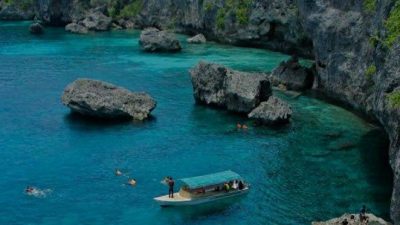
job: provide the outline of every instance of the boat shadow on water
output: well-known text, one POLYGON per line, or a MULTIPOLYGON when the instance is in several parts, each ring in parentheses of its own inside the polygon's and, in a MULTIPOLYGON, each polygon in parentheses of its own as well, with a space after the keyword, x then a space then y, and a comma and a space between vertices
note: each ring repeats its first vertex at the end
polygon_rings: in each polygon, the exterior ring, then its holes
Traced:
POLYGON ((161 213, 165 215, 173 217, 178 216, 185 221, 197 220, 200 219, 215 216, 228 215, 233 213, 237 210, 240 210, 240 205, 241 201, 245 198, 245 195, 235 196, 230 198, 224 199, 214 202, 210 202, 198 205, 178 206, 169 206, 165 207, 165 206, 161 208, 161 213))

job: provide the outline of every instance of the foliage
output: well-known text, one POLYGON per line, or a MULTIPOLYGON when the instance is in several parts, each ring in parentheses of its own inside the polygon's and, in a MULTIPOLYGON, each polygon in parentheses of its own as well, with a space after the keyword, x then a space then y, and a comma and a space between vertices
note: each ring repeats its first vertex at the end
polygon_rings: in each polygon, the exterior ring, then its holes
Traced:
POLYGON ((395 108, 400 108, 400 90, 396 90, 394 91, 387 95, 387 96, 389 103, 390 107, 395 108))
POLYGON ((121 11, 119 15, 119 17, 124 18, 129 18, 137 16, 140 12, 142 10, 143 4, 142 0, 134 0, 133 2, 125 6, 121 11))
POLYGON ((253 0, 225 0, 225 2, 224 7, 219 9, 217 13, 216 24, 219 29, 223 29, 224 27, 226 15, 231 12, 236 18, 240 25, 244 25, 248 24, 250 11, 253 0))
POLYGON ((204 2, 204 3, 203 7, 206 12, 208 12, 212 10, 213 8, 213 3, 211 2, 204 2))
POLYGON ((5 3, 9 5, 13 5, 25 11, 29 9, 30 8, 32 8, 34 4, 33 0, 4 0, 5 3))
POLYGON ((218 29, 224 29, 225 27, 225 15, 226 13, 224 8, 219 8, 221 9, 218 9, 216 18, 216 22, 218 29))
POLYGON ((376 9, 376 1, 378 0, 364 0, 363 3, 363 7, 366 12, 371 13, 375 11, 376 9))
POLYGON ((370 65, 366 70, 365 74, 367 78, 367 79, 371 80, 373 75, 376 74, 377 70, 376 66, 373 64, 374 65, 370 65))
POLYGON ((389 47, 391 47, 400 35, 400 0, 396 0, 396 2, 392 10, 389 15, 389 16, 385 22, 385 26, 388 32, 388 35, 386 39, 385 40, 385 44, 389 47))

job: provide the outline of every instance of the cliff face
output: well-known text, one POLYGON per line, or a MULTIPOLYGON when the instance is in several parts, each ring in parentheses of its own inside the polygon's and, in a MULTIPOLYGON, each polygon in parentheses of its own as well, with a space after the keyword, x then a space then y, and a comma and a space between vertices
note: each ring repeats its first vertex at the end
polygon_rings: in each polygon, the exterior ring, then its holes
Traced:
POLYGON ((383 126, 387 132, 391 143, 389 151, 390 163, 394 173, 394 184, 391 209, 391 215, 396 224, 400 224, 400 144, 399 140, 400 128, 400 111, 398 103, 399 98, 397 93, 400 88, 400 45, 398 40, 393 42, 388 41, 387 21, 396 6, 394 2, 390 0, 375 1, 375 7, 371 10, 367 10, 364 1, 357 1, 319 0, 314 1, 304 0, 299 0, 300 15, 305 31, 312 37, 318 74, 317 88, 328 95, 365 113, 378 120, 383 126))

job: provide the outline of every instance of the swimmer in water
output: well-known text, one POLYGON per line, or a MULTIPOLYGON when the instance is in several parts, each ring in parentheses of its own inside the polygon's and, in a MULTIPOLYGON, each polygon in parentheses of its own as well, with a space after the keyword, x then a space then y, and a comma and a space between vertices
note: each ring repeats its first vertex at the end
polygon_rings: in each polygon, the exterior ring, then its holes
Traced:
POLYGON ((136 180, 131 178, 131 179, 128 180, 128 184, 132 186, 136 186, 136 182, 137 184, 136 180))
POLYGON ((118 169, 115 170, 115 175, 117 176, 121 176, 122 174, 122 172, 118 169))
POLYGON ((25 190, 25 192, 29 194, 33 193, 33 192, 35 189, 33 187, 29 186, 27 186, 25 190))
POLYGON ((237 123, 236 127, 238 128, 236 129, 241 129, 242 127, 243 126, 239 123, 237 123))
POLYGON ((242 127, 242 129, 248 129, 247 125, 243 124, 242 127))

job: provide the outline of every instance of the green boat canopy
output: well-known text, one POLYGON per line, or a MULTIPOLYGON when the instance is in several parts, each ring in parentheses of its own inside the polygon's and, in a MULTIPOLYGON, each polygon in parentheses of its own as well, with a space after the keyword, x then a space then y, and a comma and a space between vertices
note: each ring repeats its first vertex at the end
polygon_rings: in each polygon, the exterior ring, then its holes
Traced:
POLYGON ((234 180, 241 180, 241 176, 238 174, 232 171, 228 170, 229 171, 225 171, 217 173, 206 175, 188 178, 180 179, 183 183, 185 185, 190 189, 194 189, 209 186, 221 184, 234 180))

